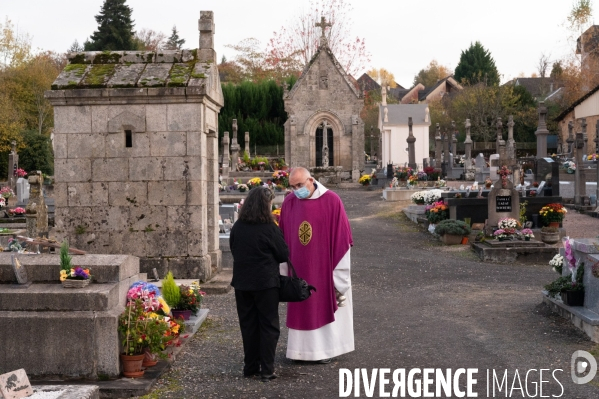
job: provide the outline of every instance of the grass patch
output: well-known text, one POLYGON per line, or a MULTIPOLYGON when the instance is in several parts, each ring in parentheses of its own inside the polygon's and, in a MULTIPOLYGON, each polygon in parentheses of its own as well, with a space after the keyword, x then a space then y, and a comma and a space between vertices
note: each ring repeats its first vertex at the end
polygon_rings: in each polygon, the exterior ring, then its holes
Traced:
POLYGON ((140 397, 142 399, 160 399, 164 397, 168 393, 180 392, 184 389, 179 382, 179 372, 171 369, 168 374, 163 377, 163 385, 147 395, 140 397))

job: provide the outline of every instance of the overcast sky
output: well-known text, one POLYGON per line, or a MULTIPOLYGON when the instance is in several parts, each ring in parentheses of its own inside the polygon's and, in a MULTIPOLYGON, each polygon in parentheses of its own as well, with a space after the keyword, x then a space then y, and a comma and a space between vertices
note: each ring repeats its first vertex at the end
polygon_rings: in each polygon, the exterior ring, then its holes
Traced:
MULTIPOLYGON (((350 16, 353 22, 352 35, 364 38, 371 57, 371 67, 383 67, 391 71, 399 84, 409 88, 416 73, 434 59, 452 69, 456 68, 461 51, 469 47, 470 43, 479 40, 491 53, 504 82, 521 74, 528 76, 535 72, 539 57, 543 53, 556 60, 571 52, 572 43, 567 40, 568 32, 565 27, 566 19, 572 5, 572 0, 507 0, 499 1, 477 0, 386 0, 347 0, 354 6, 350 16)), ((216 49, 219 59, 224 54, 229 59, 234 58, 235 53, 224 45, 237 43, 246 38, 253 37, 260 40, 264 47, 275 31, 288 22, 309 4, 308 0, 287 1, 251 0, 128 0, 127 4, 132 7, 136 29, 147 28, 170 34, 172 26, 176 25, 188 48, 198 48, 198 20, 200 10, 211 10, 215 12, 216 35, 216 49)), ((0 0, 0 17, 11 19, 21 32, 30 34, 34 48, 64 52, 76 38, 81 44, 98 27, 94 18, 99 12, 104 0, 0 0)), ((593 1, 594 17, 599 17, 598 0, 593 1)))

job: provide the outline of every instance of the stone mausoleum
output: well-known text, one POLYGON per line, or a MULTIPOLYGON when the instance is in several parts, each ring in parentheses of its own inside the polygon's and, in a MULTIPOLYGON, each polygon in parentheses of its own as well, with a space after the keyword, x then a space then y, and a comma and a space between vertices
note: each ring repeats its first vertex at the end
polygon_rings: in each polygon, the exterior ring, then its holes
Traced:
POLYGON ((155 267, 162 278, 169 269, 176 278, 198 278, 204 282, 219 270, 221 255, 218 238, 218 113, 224 104, 214 50, 214 21, 212 12, 202 11, 199 19, 200 49, 194 50, 147 52, 122 51, 116 52, 84 52, 69 55, 69 63, 59 75, 46 95, 54 107, 55 128, 54 132, 56 228, 53 232, 59 239, 68 238, 72 246, 99 254, 130 254, 140 257, 141 272, 150 272, 155 267))
POLYGON ((364 167, 364 125, 359 115, 364 103, 363 97, 352 77, 345 72, 332 52, 324 35, 325 24, 323 20, 320 24, 323 31, 318 50, 302 72, 301 76, 291 90, 284 93, 285 109, 289 117, 285 124, 285 160, 291 167, 300 166, 311 168, 326 166, 342 168, 342 176, 357 182, 364 167), (327 144, 324 153, 323 149, 325 139, 327 144))

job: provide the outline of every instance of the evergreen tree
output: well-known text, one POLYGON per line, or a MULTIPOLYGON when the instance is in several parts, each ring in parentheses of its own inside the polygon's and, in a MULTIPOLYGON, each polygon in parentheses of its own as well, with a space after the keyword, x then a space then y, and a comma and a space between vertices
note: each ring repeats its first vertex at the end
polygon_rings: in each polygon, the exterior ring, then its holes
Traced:
POLYGON ((498 85, 500 81, 498 72, 494 61, 489 51, 484 48, 481 43, 477 41, 466 50, 462 51, 458 65, 455 70, 455 74, 454 78, 459 82, 465 81, 468 84, 475 84, 480 82, 484 82, 488 85, 498 85))
POLYGON ((134 30, 133 32, 134 21, 131 19, 132 9, 125 4, 126 0, 105 0, 100 12, 95 18, 98 23, 98 30, 94 32, 89 41, 84 42, 85 51, 102 51, 107 50, 111 51, 128 50, 136 50, 136 44, 134 40, 134 30))
POLYGON ((174 25, 172 29, 172 33, 170 37, 168 38, 165 47, 165 49, 170 50, 180 50, 185 42, 185 39, 179 37, 179 35, 176 26, 174 25))

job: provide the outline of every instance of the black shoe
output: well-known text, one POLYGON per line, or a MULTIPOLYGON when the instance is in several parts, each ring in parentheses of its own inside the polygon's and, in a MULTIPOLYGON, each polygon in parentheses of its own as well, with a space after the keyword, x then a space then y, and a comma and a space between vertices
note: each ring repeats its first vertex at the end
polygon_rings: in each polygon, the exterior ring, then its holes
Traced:
POLYGON ((316 361, 316 363, 323 364, 327 364, 331 363, 332 359, 333 358, 327 358, 329 359, 324 359, 316 361))
POLYGON ((244 378, 248 378, 259 377, 260 375, 259 371, 254 373, 246 374, 244 372, 244 378))
POLYGON ((261 382, 270 382, 272 380, 276 379, 278 376, 275 374, 271 374, 269 375, 262 375, 261 378, 261 382))

